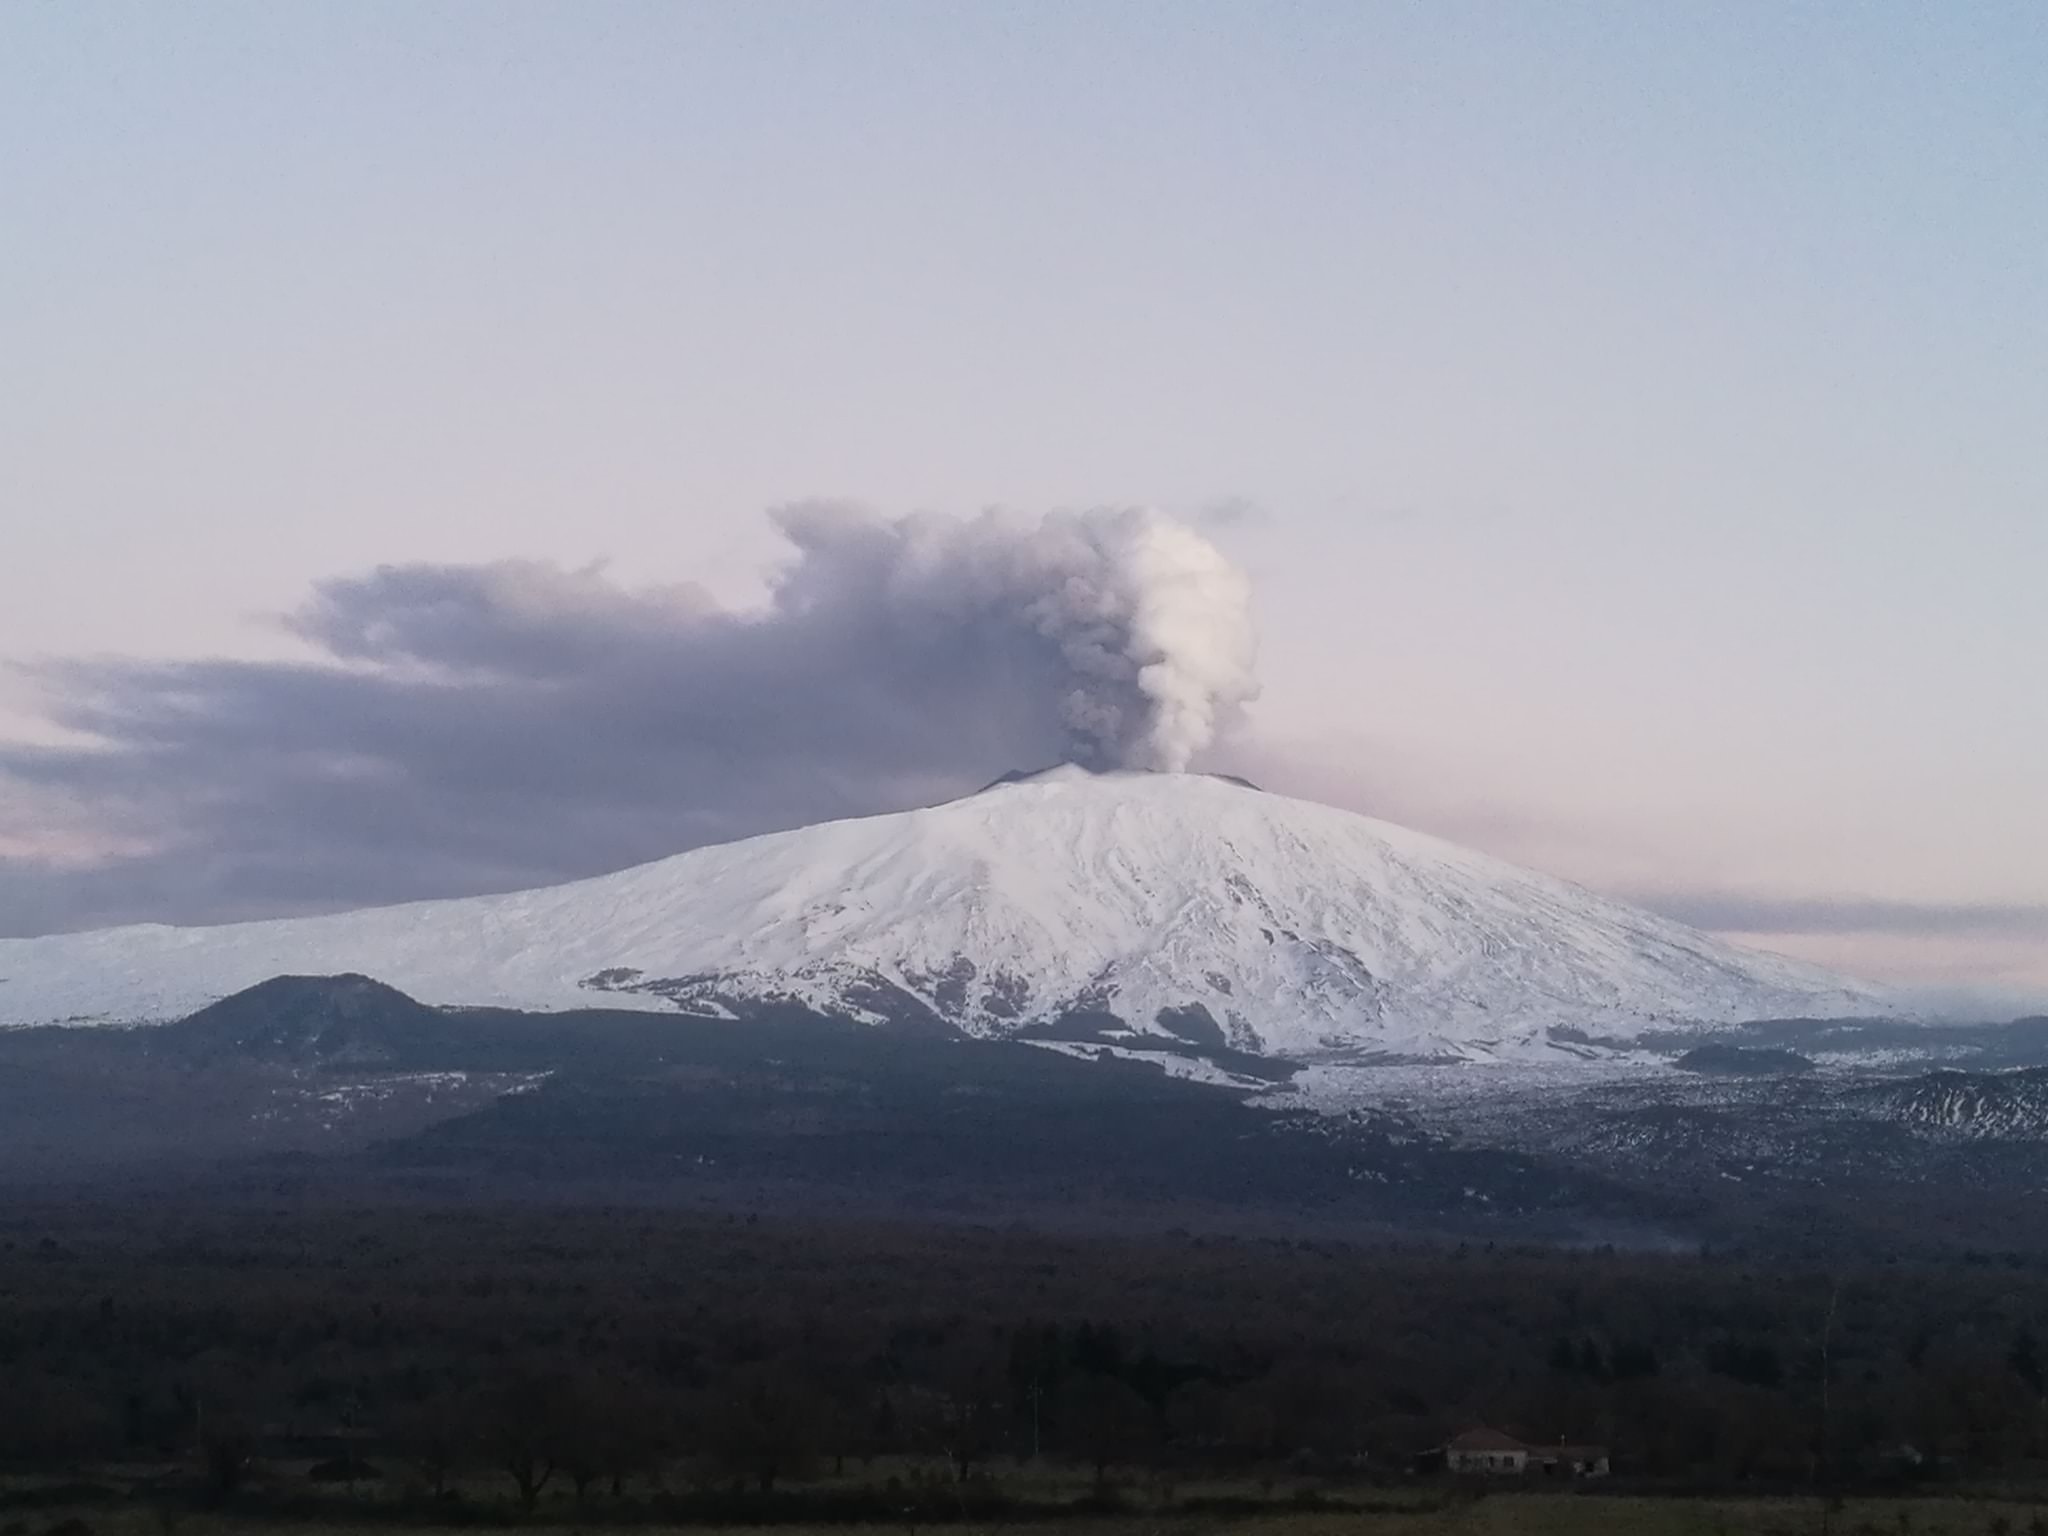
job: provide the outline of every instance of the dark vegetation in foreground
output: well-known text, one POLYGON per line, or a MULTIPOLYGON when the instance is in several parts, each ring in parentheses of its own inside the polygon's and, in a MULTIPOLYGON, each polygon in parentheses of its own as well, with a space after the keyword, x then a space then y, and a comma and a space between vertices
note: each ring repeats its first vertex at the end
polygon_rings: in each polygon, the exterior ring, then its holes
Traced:
POLYGON ((2031 1262, 1764 1269, 1732 1260, 1487 1247, 1398 1248, 1178 1235, 1072 1237, 1013 1229, 826 1224, 779 1215, 566 1204, 354 1203, 309 1190, 283 1195, 11 1208, 0 1223, 0 1462, 44 1482, 0 1495, 17 1510, 204 1506, 267 1521, 496 1522, 554 1510, 580 1523, 939 1522, 1097 1515, 1134 1502, 1198 1517, 1331 1500, 1357 1511, 1429 1511, 1464 1495, 1412 1471, 1414 1454, 1473 1424, 1612 1447, 1616 1488, 1672 1494, 1893 1494, 2031 1488, 2048 1454, 2048 1269, 2031 1262))

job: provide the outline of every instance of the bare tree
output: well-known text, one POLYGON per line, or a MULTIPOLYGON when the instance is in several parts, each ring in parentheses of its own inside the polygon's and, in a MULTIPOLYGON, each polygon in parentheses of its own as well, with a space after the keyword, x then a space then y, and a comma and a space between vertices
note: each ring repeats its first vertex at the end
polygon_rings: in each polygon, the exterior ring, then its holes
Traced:
POLYGON ((565 1381, 559 1376, 523 1371, 506 1380, 488 1400, 485 1411, 484 1436, 496 1465, 511 1478, 521 1508, 532 1512, 557 1471, 565 1381))
POLYGON ((1109 1467, 1137 1460, 1152 1446, 1158 1423, 1150 1404, 1126 1383, 1112 1375, 1091 1375, 1071 1379, 1060 1403, 1060 1432, 1066 1447, 1093 1467, 1098 1486, 1106 1485, 1109 1467))
POLYGON ((965 1482, 976 1467, 993 1454, 1000 1443, 1005 1416, 1003 1362, 992 1354, 962 1353, 946 1362, 936 1391, 926 1400, 921 1438, 946 1460, 956 1482, 965 1482))
POLYGON ((753 1366, 740 1371, 709 1399, 699 1430, 705 1447, 719 1467, 730 1476, 753 1484, 763 1493, 771 1492, 781 1477, 800 1474, 816 1454, 818 1433, 826 1408, 816 1388, 785 1366, 753 1366))
POLYGON ((458 1468, 473 1449, 475 1430, 475 1407, 445 1394, 418 1404, 392 1418, 385 1433, 434 1498, 445 1495, 450 1474, 458 1468))

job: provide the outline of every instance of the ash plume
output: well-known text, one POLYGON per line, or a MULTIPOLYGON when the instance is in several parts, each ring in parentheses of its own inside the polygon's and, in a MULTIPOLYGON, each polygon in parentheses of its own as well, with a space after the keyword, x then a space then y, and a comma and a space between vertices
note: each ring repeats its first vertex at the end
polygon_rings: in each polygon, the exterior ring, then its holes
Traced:
POLYGON ((70 659, 32 666, 50 721, 84 745, 0 745, 0 935, 141 920, 206 921, 545 884, 780 827, 931 802, 973 789, 1003 771, 1065 757, 1096 767, 1185 768, 1255 693, 1247 581, 1206 538, 1162 515, 1140 510, 888 518, 844 503, 805 503, 772 513, 791 549, 758 607, 726 608, 695 587, 628 588, 602 571, 528 562, 399 565, 325 581, 283 623, 316 653, 297 661, 70 659))
POLYGON ((1248 582, 1215 546, 1192 529, 1144 508, 1055 514, 1037 520, 993 511, 967 521, 927 515, 882 523, 834 506, 808 506, 778 513, 778 521, 801 555, 776 595, 778 609, 800 614, 814 602, 876 603, 941 645, 956 643, 949 631, 1007 633, 1026 661, 1050 659, 1068 757, 1091 766, 1180 771, 1257 692, 1248 582))

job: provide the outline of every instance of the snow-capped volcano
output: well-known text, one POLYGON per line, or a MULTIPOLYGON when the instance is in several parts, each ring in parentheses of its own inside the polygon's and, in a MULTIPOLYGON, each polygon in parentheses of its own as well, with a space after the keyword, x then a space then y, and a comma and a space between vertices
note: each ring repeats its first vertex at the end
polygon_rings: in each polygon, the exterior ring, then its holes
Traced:
POLYGON ((621 872, 547 889, 209 928, 143 926, 0 943, 0 1023, 167 1020, 278 974, 367 973, 426 1002, 556 1010, 601 1004, 741 1016, 767 1001, 975 1035, 1133 1032, 1271 1053, 1486 1055, 1540 1047, 1553 1029, 1616 1039, 1650 1028, 1792 1016, 1835 1017, 1889 1012, 1881 994, 1791 960, 1731 947, 1680 925, 1399 826, 1202 775, 1131 772, 1096 774, 1070 767, 998 782, 981 793, 930 808, 819 825, 684 853, 621 872))

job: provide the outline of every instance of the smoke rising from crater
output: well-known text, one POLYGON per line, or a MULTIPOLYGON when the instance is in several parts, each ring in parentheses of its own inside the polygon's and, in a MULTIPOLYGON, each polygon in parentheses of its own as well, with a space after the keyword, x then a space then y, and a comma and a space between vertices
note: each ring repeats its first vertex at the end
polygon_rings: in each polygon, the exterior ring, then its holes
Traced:
POLYGON ((929 802, 1064 756, 1096 767, 1185 768, 1255 693, 1248 583, 1208 539, 1160 514, 1132 509, 889 518, 842 503, 803 503, 771 514, 791 548, 758 607, 728 608, 693 586, 631 589, 603 572, 531 562, 393 566, 325 581, 283 623, 318 653, 298 661, 71 659, 36 666, 50 720, 90 746, 0 745, 0 934, 146 919, 210 920, 549 883, 778 827, 929 802))
POLYGON ((1179 771, 1257 691, 1248 581, 1212 543, 1182 524, 1143 508, 1055 514, 1037 520, 993 511, 967 521, 925 515, 881 523, 836 507, 786 509, 777 519, 801 555, 776 597, 797 616, 823 593, 825 602, 877 602, 915 628, 929 618, 932 643, 952 646, 953 632, 1006 631, 1026 654, 1041 649, 1058 664, 1050 674, 1071 757, 1090 765, 1179 771))

